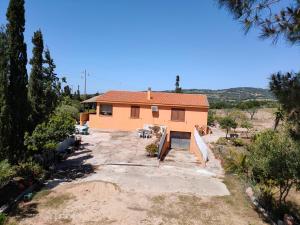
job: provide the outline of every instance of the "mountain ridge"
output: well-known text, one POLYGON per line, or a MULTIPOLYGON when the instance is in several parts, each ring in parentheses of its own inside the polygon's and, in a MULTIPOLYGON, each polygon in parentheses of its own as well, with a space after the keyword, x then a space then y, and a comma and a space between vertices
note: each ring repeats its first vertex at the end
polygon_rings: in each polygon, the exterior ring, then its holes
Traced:
MULTIPOLYGON (((251 100, 264 101, 262 100, 272 101, 276 100, 275 98, 269 89, 262 88, 248 87, 233 87, 235 88, 217 89, 198 89, 194 88, 190 89, 182 89, 182 93, 195 94, 203 94, 207 95, 209 101, 212 102, 216 102, 227 101, 234 102, 251 100)), ((169 90, 165 92, 175 92, 169 90)))

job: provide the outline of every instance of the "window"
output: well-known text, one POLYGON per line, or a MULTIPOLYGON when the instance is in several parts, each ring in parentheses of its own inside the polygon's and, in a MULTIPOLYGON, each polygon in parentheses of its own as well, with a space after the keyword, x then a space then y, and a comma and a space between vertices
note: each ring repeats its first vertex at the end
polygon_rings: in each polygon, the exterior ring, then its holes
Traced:
POLYGON ((112 105, 102 104, 100 106, 100 115, 102 115, 111 116, 112 114, 112 105))
POLYGON ((173 109, 175 108, 171 109, 171 120, 174 121, 185 121, 185 110, 183 109, 173 109))
POLYGON ((138 106, 131 106, 131 118, 139 118, 140 111, 140 107, 138 106))

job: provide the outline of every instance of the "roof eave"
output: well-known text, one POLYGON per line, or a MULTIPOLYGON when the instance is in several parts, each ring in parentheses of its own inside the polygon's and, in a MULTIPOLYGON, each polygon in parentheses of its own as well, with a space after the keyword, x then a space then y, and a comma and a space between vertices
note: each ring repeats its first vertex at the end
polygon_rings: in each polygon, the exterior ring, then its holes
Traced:
POLYGON ((97 100, 96 103, 103 103, 120 104, 130 104, 134 105, 137 104, 141 105, 145 105, 149 106, 150 105, 161 106, 178 107, 195 108, 203 108, 208 109, 209 107, 209 105, 191 105, 175 104, 163 104, 157 103, 135 102, 119 101, 113 101, 97 100))

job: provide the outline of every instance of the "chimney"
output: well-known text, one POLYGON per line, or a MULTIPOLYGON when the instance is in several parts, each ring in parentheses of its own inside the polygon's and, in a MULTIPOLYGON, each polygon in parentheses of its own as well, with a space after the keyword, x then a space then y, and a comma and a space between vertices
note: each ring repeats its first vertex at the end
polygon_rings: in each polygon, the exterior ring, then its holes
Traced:
POLYGON ((151 88, 149 86, 147 93, 147 100, 151 100, 151 88))

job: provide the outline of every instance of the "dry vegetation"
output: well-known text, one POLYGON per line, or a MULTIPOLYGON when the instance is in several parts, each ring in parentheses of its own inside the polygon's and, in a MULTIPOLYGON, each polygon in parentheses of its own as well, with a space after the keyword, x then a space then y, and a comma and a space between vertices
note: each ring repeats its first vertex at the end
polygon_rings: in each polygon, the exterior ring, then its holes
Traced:
POLYGON ((51 191, 45 190, 38 193, 31 202, 20 205, 15 215, 9 221, 14 224, 45 224, 49 225, 74 224, 84 224, 88 225, 99 224, 143 224, 148 225, 152 224, 163 225, 203 225, 226 225, 230 224, 234 225, 265 224, 260 217, 252 207, 244 194, 244 187, 241 186, 236 177, 232 176, 226 176, 225 182, 231 192, 231 196, 215 197, 208 197, 177 193, 172 194, 148 195, 150 194, 123 192, 114 184, 103 182, 88 182, 77 184, 64 185, 51 191))
POLYGON ((243 193, 243 189, 235 178, 231 176, 227 176, 225 181, 233 195, 220 197, 199 197, 191 195, 183 195, 181 194, 169 196, 165 195, 156 196, 151 199, 153 204, 147 214, 151 217, 161 218, 161 224, 177 224, 181 225, 192 224, 214 225, 216 224, 220 225, 235 224, 245 225, 254 224, 265 224, 259 216, 253 209, 243 193))
MULTIPOLYGON (((277 110, 273 108, 262 108, 261 110, 260 108, 254 116, 253 120, 250 120, 250 117, 248 113, 246 112, 243 113, 248 117, 248 118, 253 125, 255 127, 253 127, 255 131, 260 131, 267 128, 273 128, 274 124, 274 118, 275 120, 274 112, 277 110)), ((234 110, 235 109, 217 109, 219 110, 215 110, 217 116, 224 116, 228 114, 234 110)), ((242 112, 244 111, 238 110, 242 112)))

